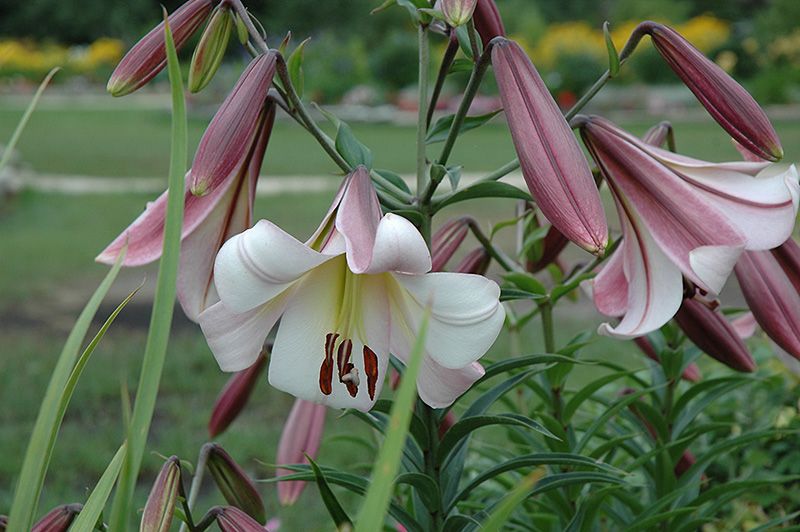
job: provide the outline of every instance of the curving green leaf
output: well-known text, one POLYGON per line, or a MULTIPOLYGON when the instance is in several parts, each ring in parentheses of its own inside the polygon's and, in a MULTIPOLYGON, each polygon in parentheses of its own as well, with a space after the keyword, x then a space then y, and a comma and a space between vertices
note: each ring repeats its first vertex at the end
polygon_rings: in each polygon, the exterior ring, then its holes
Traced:
MULTIPOLYGON (((448 136, 454 120, 455 115, 450 115, 439 118, 429 130, 425 140, 426 144, 431 144, 445 141, 448 136)), ((467 131, 477 128, 487 123, 503 110, 499 109, 485 114, 465 117, 458 134, 460 135, 467 131)))
POLYGON ((338 530, 344 527, 351 527, 352 523, 347 514, 330 488, 323 472, 312 458, 306 455, 306 459, 308 460, 313 473, 322 499, 338 530))
POLYGON ((494 197, 519 199, 531 201, 531 197, 529 193, 513 185, 498 181, 484 181, 474 183, 459 190, 437 202, 432 206, 434 213, 447 206, 460 202, 472 199, 494 197))
POLYGON ((540 468, 530 473, 520 481, 518 485, 506 496, 483 523, 481 530, 485 532, 491 532, 503 530, 512 513, 525 499, 529 497, 529 492, 545 474, 545 468, 540 468))
POLYGON ((550 438, 559 439, 548 430, 544 426, 537 422, 524 416, 505 413, 507 414, 489 415, 482 415, 463 417, 446 432, 440 443, 438 451, 438 460, 441 464, 445 462, 449 454, 456 446, 460 442, 465 438, 471 435, 476 429, 494 425, 514 425, 532 429, 550 438))
POLYGON ((127 449, 127 444, 123 443, 121 447, 117 451, 96 485, 73 524, 71 530, 77 531, 88 530, 93 530, 101 515, 122 467, 125 457, 127 449))

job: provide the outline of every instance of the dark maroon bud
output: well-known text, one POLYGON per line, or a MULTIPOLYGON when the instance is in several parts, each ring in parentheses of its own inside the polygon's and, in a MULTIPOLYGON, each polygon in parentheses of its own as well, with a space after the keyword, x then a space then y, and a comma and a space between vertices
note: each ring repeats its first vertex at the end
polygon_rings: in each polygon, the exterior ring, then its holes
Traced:
POLYGON ((473 20, 476 30, 480 36, 483 43, 484 47, 494 38, 498 36, 505 36, 506 34, 502 19, 494 0, 478 0, 473 15, 473 20))
POLYGON ((48 513, 32 527, 31 532, 67 532, 72 523, 83 508, 82 504, 72 504, 59 506, 53 509, 48 513))
POLYGON ((267 363, 267 357, 262 353, 253 365, 248 368, 233 375, 222 390, 214 406, 208 427, 209 435, 213 438, 225 431, 232 422, 236 419, 247 403, 254 388, 267 363))

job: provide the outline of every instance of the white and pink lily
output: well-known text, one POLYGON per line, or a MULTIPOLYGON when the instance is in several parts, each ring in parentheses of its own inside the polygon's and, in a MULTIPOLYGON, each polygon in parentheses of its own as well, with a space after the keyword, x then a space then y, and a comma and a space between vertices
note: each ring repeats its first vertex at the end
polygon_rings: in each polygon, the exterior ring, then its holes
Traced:
POLYGON ((270 330, 280 318, 269 367, 270 384, 299 398, 337 408, 370 409, 380 395, 391 352, 402 361, 407 360, 426 307, 432 306, 425 356, 417 383, 420 397, 433 408, 449 405, 484 373, 476 361, 489 349, 498 335, 505 317, 498 285, 482 276, 456 273, 431 273, 431 256, 421 235, 408 220, 392 213, 383 216, 367 170, 361 166, 346 178, 331 208, 315 234, 304 244, 265 219, 225 243, 216 259, 214 278, 220 301, 203 312, 198 320, 214 355, 223 371, 239 371, 253 364, 270 330))
POLYGON ((640 336, 659 328, 673 317, 681 305, 684 277, 707 293, 718 295, 743 251, 770 249, 779 245, 789 237, 793 228, 800 195, 797 169, 793 166, 781 172, 767 162, 732 162, 715 164, 675 154, 647 144, 601 117, 581 117, 581 135, 608 183, 616 204, 623 231, 623 241, 593 281, 593 297, 598 310, 604 314, 623 318, 616 326, 602 324, 598 330, 602 334, 625 338, 640 336))

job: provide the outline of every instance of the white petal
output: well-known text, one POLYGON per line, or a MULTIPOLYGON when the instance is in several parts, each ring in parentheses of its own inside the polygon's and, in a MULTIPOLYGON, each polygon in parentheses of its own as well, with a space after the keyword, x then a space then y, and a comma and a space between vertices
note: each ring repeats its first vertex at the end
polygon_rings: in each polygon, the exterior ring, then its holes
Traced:
POLYGON ((426 352, 438 363, 447 368, 456 369, 465 367, 484 355, 497 338, 505 318, 505 311, 499 300, 500 290, 497 284, 483 276, 457 273, 439 272, 421 275, 392 274, 398 284, 394 290, 393 309, 401 313, 412 335, 416 335, 426 307, 431 304, 431 315, 426 342, 426 352))
POLYGON ((324 404, 333 408, 354 408, 365 411, 370 409, 379 396, 388 363, 389 343, 389 308, 383 276, 362 276, 360 293, 363 322, 353 333, 352 362, 358 371, 359 383, 357 397, 351 397, 334 370, 331 395, 324 395, 320 388, 320 370, 325 357, 325 341, 327 333, 336 333, 335 328, 343 290, 343 278, 346 266, 345 257, 339 257, 315 269, 298 284, 279 326, 270 362, 269 373, 269 382, 275 387, 302 399, 324 404), (369 397, 367 377, 364 369, 363 348, 366 343, 378 357, 378 375, 374 398, 369 397))
POLYGON ((450 405, 473 385, 479 379, 486 373, 483 368, 477 361, 461 369, 451 369, 445 368, 437 363, 430 357, 426 356, 423 360, 417 380, 418 393, 420 398, 428 405, 434 408, 443 408, 450 405))
POLYGON ((378 226, 372 260, 367 271, 371 273, 387 272, 391 271, 409 273, 425 273, 431 270, 431 256, 423 237, 410 221, 400 216, 390 213, 382 218, 378 226))
POLYGON ((715 295, 720 293, 744 249, 736 246, 701 246, 689 252, 689 262, 692 269, 695 273, 705 284, 705 288, 715 295))
POLYGON ((209 345, 221 369, 230 372, 240 371, 249 367, 256 361, 267 335, 283 312, 287 297, 283 296, 257 308, 241 313, 234 312, 222 302, 215 303, 199 315, 199 323, 209 345))
POLYGON ((225 243, 217 256, 214 273, 215 284, 220 298, 233 310, 243 312, 262 304, 277 296, 308 271, 329 260, 331 256, 318 253, 297 240, 269 221, 261 220, 252 228, 232 238, 225 243))

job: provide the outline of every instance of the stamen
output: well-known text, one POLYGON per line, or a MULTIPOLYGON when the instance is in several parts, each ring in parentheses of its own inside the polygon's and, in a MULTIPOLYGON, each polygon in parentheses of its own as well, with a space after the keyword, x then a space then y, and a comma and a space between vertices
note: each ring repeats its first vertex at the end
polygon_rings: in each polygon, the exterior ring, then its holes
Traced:
POLYGON ((378 375, 378 359, 376 354, 369 347, 365 345, 363 349, 364 370, 367 376, 368 393, 371 400, 374 400, 378 375))
POLYGON ((339 379, 341 383, 345 384, 349 394, 353 397, 357 396, 359 381, 357 374, 357 370, 351 361, 352 349, 352 341, 346 338, 339 346, 337 354, 337 360, 339 372, 339 379))
POLYGON ((325 357, 320 368, 319 383, 320 391, 325 395, 330 395, 332 391, 333 363, 333 348, 338 334, 329 333, 326 335, 325 346, 325 357))

